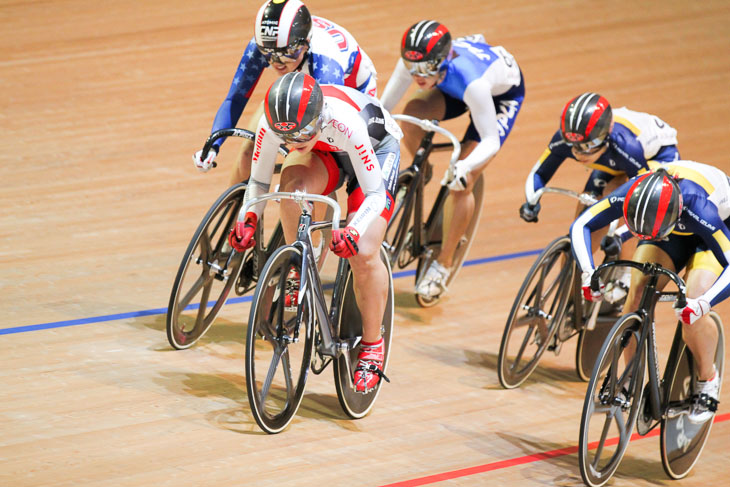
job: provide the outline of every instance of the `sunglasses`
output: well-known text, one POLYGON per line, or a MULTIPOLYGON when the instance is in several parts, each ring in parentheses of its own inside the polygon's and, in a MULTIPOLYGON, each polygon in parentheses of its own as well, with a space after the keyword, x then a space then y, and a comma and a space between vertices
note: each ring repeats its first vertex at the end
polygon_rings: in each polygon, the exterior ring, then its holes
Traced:
POLYGON ((583 143, 568 143, 568 146, 573 148, 576 152, 582 155, 592 155, 600 151, 604 146, 608 144, 608 137, 601 139, 595 139, 591 141, 583 143))
POLYGON ((257 46, 259 50, 266 60, 267 62, 279 64, 286 64, 296 62, 303 50, 307 47, 306 44, 298 44, 293 46, 288 46, 281 48, 270 48, 259 46, 257 46))
POLYGON ((440 61, 427 61, 415 62, 403 59, 404 63, 410 74, 410 75, 420 77, 432 77, 438 74, 441 63, 440 61))
POLYGON ((277 134, 288 144, 292 144, 309 142, 316 136, 319 131, 321 117, 318 117, 311 122, 305 127, 298 131, 284 134, 277 134))

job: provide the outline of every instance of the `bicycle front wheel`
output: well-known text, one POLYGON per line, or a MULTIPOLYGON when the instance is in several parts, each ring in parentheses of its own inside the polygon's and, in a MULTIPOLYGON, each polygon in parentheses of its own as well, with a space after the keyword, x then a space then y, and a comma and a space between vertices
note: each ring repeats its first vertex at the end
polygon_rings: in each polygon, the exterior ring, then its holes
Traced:
POLYGON ((297 318, 297 306, 293 305, 292 294, 294 290, 293 274, 300 275, 302 256, 298 247, 286 246, 275 251, 266 264, 258 282, 254 296, 247 330, 245 368, 248 399, 254 419, 265 432, 272 434, 280 432, 289 425, 301 403, 312 353, 313 335, 313 318, 308 293, 300 294, 301 322, 297 318))
MULTIPOLYGON (((713 422, 709 420, 701 424, 694 424, 687 419, 692 395, 692 386, 695 380, 691 354, 682 341, 674 369, 668 372, 668 406, 661 422, 661 452, 662 464, 667 475, 673 479, 681 479, 689 473, 697 461, 708 439, 713 422)), ((724 357, 725 351, 723 326, 717 313, 713 312, 709 315, 717 329, 718 335, 718 342, 715 355, 715 365, 722 378, 724 375, 724 357)))
MULTIPOLYGON (((366 416, 372 408, 378 396, 384 380, 382 378, 374 389, 365 394, 355 391, 353 381, 354 368, 358 361, 359 347, 350 347, 334 361, 334 374, 337 393, 339 401, 345 413, 354 420, 366 416)), ((356 300, 353 286, 354 282, 351 269, 348 269, 345 284, 345 291, 342 295, 341 305, 339 306, 340 314, 338 322, 340 327, 338 335, 341 341, 350 342, 362 336, 362 320, 356 300)), ((383 372, 386 373, 390 355, 391 343, 393 332, 394 308, 394 299, 393 282, 389 262, 389 255, 385 248, 381 247, 381 258, 388 269, 389 283, 387 301, 381 327, 381 332, 384 342, 384 355, 383 372)))
POLYGON ((174 349, 186 349, 195 344, 211 326, 228 296, 239 271, 243 255, 239 253, 235 253, 227 243, 227 237, 236 220, 246 189, 245 183, 230 188, 219 197, 209 210, 199 225, 189 244, 179 267, 172 289, 166 317, 166 330, 169 343, 174 349))
POLYGON ((645 368, 646 346, 639 346, 639 342, 642 320, 638 314, 632 313, 623 316, 616 323, 607 337, 600 352, 589 383, 584 402, 581 419, 578 456, 581 475, 585 483, 592 487, 602 486, 610 479, 617 469, 629 443, 639 408, 645 368), (630 359, 624 360, 634 352, 630 359))
POLYGON ((550 243, 542 252, 533 264, 524 281, 512 306, 501 340, 497 367, 500 384, 507 389, 515 388, 522 384, 536 368, 540 358, 555 336, 558 326, 564 318, 575 272, 575 267, 573 263, 569 237, 563 236, 550 243))

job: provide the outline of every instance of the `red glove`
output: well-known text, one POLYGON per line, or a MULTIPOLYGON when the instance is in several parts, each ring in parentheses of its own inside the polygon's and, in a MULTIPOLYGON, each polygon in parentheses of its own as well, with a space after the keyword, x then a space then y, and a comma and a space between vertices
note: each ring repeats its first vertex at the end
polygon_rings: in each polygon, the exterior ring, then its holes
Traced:
POLYGON ((352 226, 348 226, 344 229, 332 230, 332 240, 330 244, 330 248, 334 253, 336 255, 343 258, 349 258, 355 256, 359 251, 357 243, 359 239, 359 233, 352 226))
POLYGON ((237 221, 234 228, 229 235, 229 243, 237 252, 243 252, 255 245, 254 235, 257 227, 257 215, 252 212, 247 212, 246 216, 244 221, 237 221))
POLYGON ((599 278, 599 291, 593 291, 590 286, 591 276, 592 278, 593 271, 587 272, 587 271, 582 273, 582 290, 583 296, 586 301, 596 302, 600 302, 602 300, 605 287, 603 281, 599 278))

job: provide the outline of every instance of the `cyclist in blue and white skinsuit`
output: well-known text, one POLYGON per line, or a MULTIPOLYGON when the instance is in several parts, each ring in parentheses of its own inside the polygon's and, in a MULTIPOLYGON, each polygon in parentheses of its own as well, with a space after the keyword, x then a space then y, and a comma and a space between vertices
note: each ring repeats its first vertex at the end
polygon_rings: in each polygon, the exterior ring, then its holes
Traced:
MULTIPOLYGON (((591 232, 603 227, 622 215, 629 229, 640 241, 632 260, 639 262, 655 262, 678 273, 686 267, 687 306, 675 310, 682 323, 683 339, 691 350, 697 366, 697 385, 694 393, 699 397, 690 412, 689 419, 694 422, 702 422, 712 417, 712 408, 707 405, 717 401, 720 381, 719 373, 714 369, 714 358, 718 337, 716 328, 707 314, 711 308, 730 296, 730 180, 724 172, 712 166, 690 161, 679 161, 661 165, 652 172, 630 180, 582 213, 571 226, 571 240, 574 254, 583 273, 583 294, 587 300, 600 300, 601 292, 593 293, 588 285, 594 269, 591 247, 591 232)), ((635 271, 623 312, 636 311, 643 288, 643 277, 635 271)), ((665 277, 660 286, 666 285, 665 277)))
MULTIPOLYGON (((335 84, 348 86, 373 96, 377 96, 376 73, 373 63, 349 32, 342 27, 324 18, 311 16, 306 6, 298 0, 268 0, 260 9, 256 18, 254 38, 249 42, 243 54, 227 96, 218 110, 211 131, 235 127, 265 68, 270 67, 280 76, 295 71, 307 73, 320 83, 335 84)), ((238 159, 229 181, 232 186, 249 178, 254 142, 243 139, 238 159)), ((208 172, 225 138, 215 141, 212 151, 205 157, 200 150, 193 157, 194 165, 202 172, 208 172)), ((261 105, 252 117, 248 129, 254 131, 263 112, 261 105)))
MULTIPOLYGON (((471 122, 464 136, 461 158, 456 164, 455 173, 450 181, 443 181, 451 190, 445 207, 444 224, 444 238, 439 255, 418 284, 416 291, 427 299, 442 294, 452 269, 453 257, 457 246, 475 210, 472 189, 477 177, 499 150, 510 132, 524 100, 525 88, 521 71, 513 56, 502 47, 487 45, 481 35, 453 39, 444 25, 434 21, 420 21, 405 31, 401 47, 401 56, 381 98, 384 107, 390 111, 398 103, 414 79, 420 89, 406 104, 403 113, 423 119, 449 120, 469 111, 471 122)), ((413 155, 416 151, 423 136, 423 131, 415 125, 407 124, 404 128, 404 144, 413 155)))

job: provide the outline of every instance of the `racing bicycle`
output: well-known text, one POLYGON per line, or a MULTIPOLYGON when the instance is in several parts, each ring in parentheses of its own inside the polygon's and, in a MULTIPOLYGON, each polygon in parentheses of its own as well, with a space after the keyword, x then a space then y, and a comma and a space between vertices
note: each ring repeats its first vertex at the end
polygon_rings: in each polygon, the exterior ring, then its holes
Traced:
POLYGON ((317 265, 315 264, 311 232, 340 228, 340 206, 331 197, 297 192, 274 192, 253 199, 244 206, 243 213, 251 206, 270 199, 291 199, 298 202, 302 210, 295 243, 276 249, 266 263, 259 277, 250 311, 246 341, 246 384, 249 404, 257 424, 269 434, 281 432, 290 424, 301 403, 309 370, 318 375, 332 362, 337 395, 344 412, 353 419, 361 418, 371 410, 384 380, 390 354, 394 313, 393 283, 387 251, 381 246, 381 258, 388 269, 389 283, 387 302, 381 326, 385 352, 382 379, 374 388, 364 393, 356 392, 353 380, 354 369, 357 364, 362 332, 362 319, 355 299, 353 275, 347 259, 339 260, 329 308, 317 265), (332 218, 326 221, 313 222, 310 202, 322 202, 332 208, 332 218), (291 300, 293 288, 292 276, 299 276, 297 300, 291 300))

